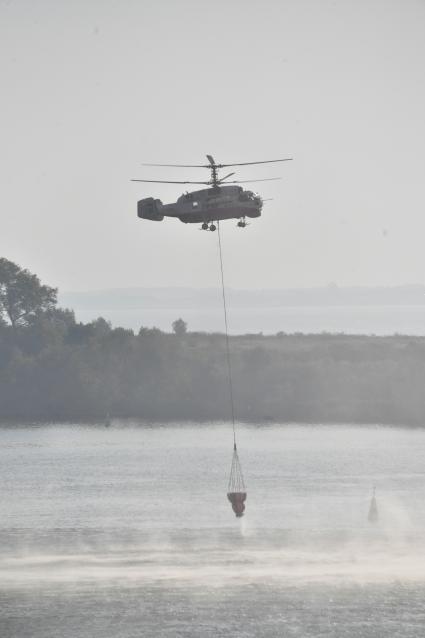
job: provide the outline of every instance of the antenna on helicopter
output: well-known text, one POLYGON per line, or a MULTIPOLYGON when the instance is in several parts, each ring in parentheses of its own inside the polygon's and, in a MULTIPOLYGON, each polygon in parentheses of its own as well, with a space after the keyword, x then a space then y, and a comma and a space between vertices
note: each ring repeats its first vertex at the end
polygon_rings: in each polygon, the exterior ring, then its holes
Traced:
POLYGON ((185 181, 163 180, 132 179, 131 181, 140 182, 160 183, 179 184, 194 184, 211 186, 217 188, 223 184, 232 184, 249 183, 261 181, 271 181, 281 179, 280 177, 249 180, 244 180, 224 181, 235 174, 234 172, 230 173, 222 178, 218 178, 218 170, 227 167, 242 166, 290 161, 294 158, 282 158, 280 159, 238 163, 221 164, 217 164, 212 156, 207 153, 208 164, 198 165, 164 164, 143 163, 142 166, 168 167, 189 168, 208 168, 211 172, 211 178, 207 181, 185 181))

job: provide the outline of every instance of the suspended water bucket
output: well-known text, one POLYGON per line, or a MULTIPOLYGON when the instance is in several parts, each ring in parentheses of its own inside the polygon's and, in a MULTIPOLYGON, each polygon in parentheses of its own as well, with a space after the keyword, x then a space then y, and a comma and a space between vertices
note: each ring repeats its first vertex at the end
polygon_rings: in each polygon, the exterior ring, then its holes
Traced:
POLYGON ((236 444, 235 442, 233 454, 230 474, 228 488, 227 497, 231 504, 236 517, 242 517, 245 509, 245 502, 247 495, 243 477, 242 470, 237 451, 236 444))

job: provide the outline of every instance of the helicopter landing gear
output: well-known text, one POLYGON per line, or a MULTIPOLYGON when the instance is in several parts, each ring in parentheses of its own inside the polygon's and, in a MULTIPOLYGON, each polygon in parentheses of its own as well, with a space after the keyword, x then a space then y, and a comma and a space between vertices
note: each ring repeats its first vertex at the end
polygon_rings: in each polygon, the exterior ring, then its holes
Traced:
POLYGON ((247 222, 246 222, 245 218, 242 218, 238 221, 237 226, 237 227, 244 228, 247 226, 247 222))
POLYGON ((201 229, 204 230, 216 231, 217 227, 212 223, 210 224, 206 222, 205 222, 201 224, 201 229))

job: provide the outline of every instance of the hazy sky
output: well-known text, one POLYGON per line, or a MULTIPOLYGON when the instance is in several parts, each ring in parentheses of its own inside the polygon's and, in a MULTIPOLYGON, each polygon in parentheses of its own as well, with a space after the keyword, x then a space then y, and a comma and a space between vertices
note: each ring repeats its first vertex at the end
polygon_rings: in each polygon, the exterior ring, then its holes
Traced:
POLYGON ((0 0, 0 66, 1 100, 0 141, 1 254, 38 273, 45 282, 69 290, 140 286, 216 286, 219 281, 216 234, 202 232, 175 219, 157 223, 136 219, 136 200, 152 195, 170 203, 183 191, 179 186, 130 183, 130 178, 207 179, 202 169, 157 169, 140 166, 141 162, 202 163, 209 152, 221 163, 294 156, 291 163, 237 169, 239 178, 282 176, 282 181, 256 185, 262 196, 274 198, 265 205, 263 216, 243 231, 232 221, 223 224, 227 282, 232 287, 261 288, 325 285, 332 281, 342 285, 425 283, 424 217, 425 213, 425 0, 331 0, 116 1, 0 0))

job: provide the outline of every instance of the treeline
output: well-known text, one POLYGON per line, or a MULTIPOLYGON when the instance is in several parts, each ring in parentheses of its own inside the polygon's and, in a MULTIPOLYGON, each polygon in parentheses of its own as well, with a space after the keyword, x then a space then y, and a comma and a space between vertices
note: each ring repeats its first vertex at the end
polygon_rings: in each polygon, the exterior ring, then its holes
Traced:
MULTIPOLYGON (((0 329, 0 418, 33 420, 102 419, 107 414, 118 417, 137 417, 153 420, 188 419, 192 420, 227 419, 230 413, 228 384, 223 335, 194 333, 170 334, 143 327, 138 334, 121 328, 112 329, 103 318, 88 324, 76 323, 72 312, 57 310, 42 315, 30 326, 14 329, 3 325, 0 329)), ((236 411, 238 418, 253 421, 358 422, 425 424, 425 339, 404 337, 371 337, 316 335, 283 335, 272 337, 253 336, 230 337, 236 411)))
MULTIPOLYGON (((113 328, 102 318, 87 324, 76 322, 73 312, 56 308, 55 290, 43 287, 44 302, 27 301, 12 310, 13 321, 8 320, 7 304, 14 303, 4 273, 0 259, 0 420, 103 420, 108 413, 113 417, 133 417, 155 421, 170 420, 205 420, 228 419, 230 414, 224 335, 187 332, 183 320, 175 321, 172 334, 142 327, 138 333, 121 328, 113 328)), ((247 335, 230 338, 236 414, 238 419, 256 422, 348 422, 423 425, 425 421, 425 337, 377 337, 334 335, 287 335, 280 333, 275 336, 247 335)), ((25 286, 21 286, 21 293, 25 296, 25 286)))

